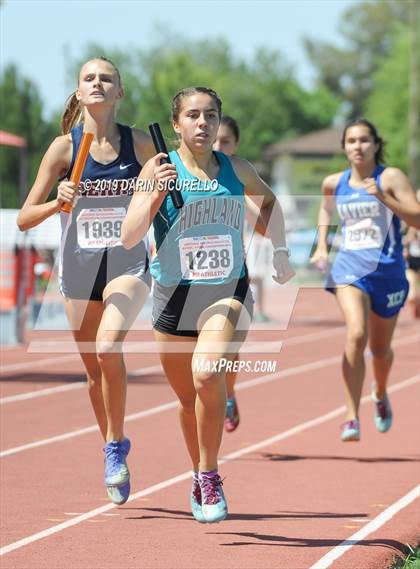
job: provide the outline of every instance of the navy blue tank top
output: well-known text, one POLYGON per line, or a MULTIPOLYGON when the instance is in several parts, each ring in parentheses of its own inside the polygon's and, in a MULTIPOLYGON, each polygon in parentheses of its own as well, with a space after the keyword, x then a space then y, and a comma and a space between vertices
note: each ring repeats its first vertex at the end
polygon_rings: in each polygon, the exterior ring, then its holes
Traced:
MULTIPOLYGON (((108 164, 98 163, 89 153, 79 187, 79 196, 70 213, 61 212, 62 239, 60 253, 60 277, 72 267, 72 256, 78 255, 78 266, 98 265, 98 258, 106 251, 117 252, 116 249, 121 250, 120 256, 126 257, 130 252, 130 259, 147 255, 146 241, 142 241, 129 252, 123 249, 120 239, 122 223, 132 196, 141 167, 136 158, 131 128, 117 123, 120 133, 120 152, 116 159, 108 164)), ((73 156, 66 178, 70 177, 83 132, 83 124, 71 130, 73 146, 73 156)))

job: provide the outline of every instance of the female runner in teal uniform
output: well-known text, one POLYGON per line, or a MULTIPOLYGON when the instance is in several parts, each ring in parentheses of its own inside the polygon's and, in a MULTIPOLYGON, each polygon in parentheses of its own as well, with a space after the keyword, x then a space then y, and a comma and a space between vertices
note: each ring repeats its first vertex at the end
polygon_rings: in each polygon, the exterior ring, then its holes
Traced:
MULTIPOLYGON (((60 285, 70 326, 86 370, 90 398, 101 433, 105 441, 105 483, 109 497, 114 503, 121 504, 127 500, 130 492, 130 482, 126 459, 131 443, 124 435, 124 421, 127 377, 122 352, 122 344, 129 329, 149 293, 147 251, 144 243, 139 243, 137 250, 127 253, 120 242, 120 228, 142 165, 154 154, 151 138, 142 131, 115 123, 116 105, 124 93, 118 69, 107 58, 95 58, 85 63, 80 71, 77 89, 68 102, 62 120, 63 135, 55 139, 44 156, 35 182, 18 217, 18 224, 21 230, 30 229, 62 209, 63 204, 72 204, 72 211, 68 213, 61 212, 62 234, 60 261, 60 285), (79 188, 69 180, 83 130, 94 133, 94 137, 79 188), (46 201, 57 179, 62 179, 58 186, 56 199, 46 201)), ((83 470, 87 466, 76 465, 83 470)))
POLYGON ((272 192, 248 162, 237 157, 228 157, 212 150, 221 118, 221 101, 213 90, 203 87, 192 87, 181 91, 173 98, 172 109, 173 127, 180 140, 179 151, 169 153, 173 164, 160 164, 161 153, 146 164, 139 179, 139 185, 122 226, 122 242, 128 248, 133 247, 146 233, 153 219, 158 254, 152 264, 152 274, 155 279, 153 316, 155 332, 165 373, 180 401, 179 411, 181 425, 193 466, 193 482, 191 505, 194 518, 201 522, 218 522, 227 516, 227 507, 217 462, 223 429, 226 404, 225 363, 235 358, 239 347, 245 338, 251 318, 252 308, 243 250, 242 231, 244 209, 243 194, 263 196, 261 217, 267 227, 271 215, 270 231, 274 249, 275 280, 280 283, 286 282, 295 274, 289 264, 281 209, 272 192), (175 210, 166 189, 171 182, 181 187, 184 204, 181 210, 175 210))
POLYGON ((369 338, 375 382, 372 388, 372 398, 375 403, 375 422, 377 430, 384 433, 390 429, 392 422, 392 412, 386 389, 393 358, 391 342, 399 312, 405 301, 408 289, 401 243, 400 218, 410 225, 420 226, 420 206, 407 178, 399 169, 383 166, 383 141, 373 124, 362 118, 347 125, 342 135, 342 146, 350 163, 350 169, 326 177, 322 186, 324 196, 318 218, 319 240, 311 262, 325 265, 328 256, 327 235, 333 211, 336 205, 342 224, 342 242, 327 279, 327 290, 334 292, 346 324, 346 339, 342 365, 346 394, 347 416, 341 432, 342 441, 358 441, 360 437, 359 407, 365 372, 364 351, 369 338))

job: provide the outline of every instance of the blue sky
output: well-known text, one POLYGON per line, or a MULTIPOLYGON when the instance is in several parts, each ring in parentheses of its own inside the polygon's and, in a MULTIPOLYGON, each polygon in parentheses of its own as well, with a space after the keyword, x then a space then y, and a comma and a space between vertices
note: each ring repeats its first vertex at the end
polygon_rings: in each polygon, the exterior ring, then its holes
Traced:
POLYGON ((343 13, 352 5, 357 4, 357 0, 153 0, 4 0, 0 13, 1 21, 1 45, 0 58, 1 66, 11 62, 16 63, 23 74, 33 80, 39 87, 47 112, 61 109, 68 94, 73 88, 73 77, 69 77, 68 64, 69 58, 74 59, 83 54, 84 46, 91 42, 97 42, 108 48, 131 49, 146 48, 152 43, 157 24, 192 39, 225 37, 231 45, 234 53, 239 57, 250 59, 256 48, 262 46, 280 50, 294 67, 296 76, 304 86, 310 87, 314 74, 303 50, 302 40, 304 36, 340 43, 339 21, 343 13))

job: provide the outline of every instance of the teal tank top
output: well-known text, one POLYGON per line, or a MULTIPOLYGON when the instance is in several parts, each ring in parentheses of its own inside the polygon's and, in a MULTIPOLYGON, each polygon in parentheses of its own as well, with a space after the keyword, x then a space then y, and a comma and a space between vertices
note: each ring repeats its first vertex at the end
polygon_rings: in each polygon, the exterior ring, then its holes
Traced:
POLYGON ((244 186, 235 174, 230 160, 224 153, 214 152, 220 166, 219 174, 215 180, 200 180, 187 170, 176 151, 169 152, 172 163, 176 166, 178 176, 177 186, 181 191, 184 202, 182 209, 176 210, 168 193, 153 221, 157 253, 151 264, 151 273, 155 280, 163 286, 192 285, 210 285, 225 284, 243 277, 246 273, 243 242, 244 204, 244 186))

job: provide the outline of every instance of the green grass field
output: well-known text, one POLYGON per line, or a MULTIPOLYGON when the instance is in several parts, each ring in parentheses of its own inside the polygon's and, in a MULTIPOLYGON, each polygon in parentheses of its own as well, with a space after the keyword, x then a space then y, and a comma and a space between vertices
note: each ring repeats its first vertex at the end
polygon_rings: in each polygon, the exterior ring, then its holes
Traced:
POLYGON ((420 569, 420 545, 418 545, 413 547, 409 546, 410 551, 408 555, 404 557, 397 557, 390 568, 391 569, 420 569))

